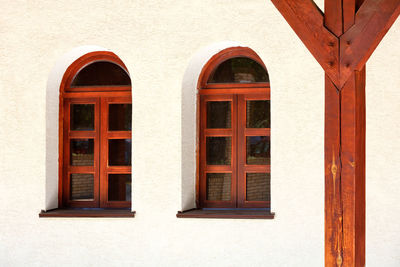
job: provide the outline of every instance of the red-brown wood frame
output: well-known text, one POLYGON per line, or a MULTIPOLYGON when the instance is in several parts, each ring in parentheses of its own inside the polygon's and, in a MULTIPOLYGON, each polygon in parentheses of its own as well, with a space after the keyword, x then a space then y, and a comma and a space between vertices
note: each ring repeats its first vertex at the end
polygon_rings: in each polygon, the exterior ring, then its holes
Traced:
POLYGON ((271 0, 325 71, 325 266, 365 266, 365 78, 365 65, 368 59, 400 13, 400 0, 325 0, 325 14, 318 8, 312 0, 271 0))
POLYGON ((247 83, 243 84, 233 83, 207 83, 210 76, 221 63, 229 59, 237 57, 247 57, 257 62, 267 71, 265 66, 261 59, 253 50, 243 47, 234 47, 223 50, 212 57, 203 68, 198 80, 198 100, 197 119, 198 123, 197 160, 196 189, 196 201, 197 207, 206 208, 270 208, 270 201, 246 201, 246 173, 270 173, 270 165, 250 165, 246 164, 246 136, 270 136, 270 129, 265 128, 253 129, 246 129, 246 100, 270 100, 270 86, 269 82, 261 83, 247 83), (231 165, 206 165, 206 137, 218 137, 231 137, 231 165), (231 201, 210 201, 206 200, 206 173, 231 173, 231 201), (208 101, 231 101, 231 129, 207 129, 206 106, 208 101))
POLYGON ((60 87, 59 104, 59 199, 58 204, 59 208, 66 207, 77 207, 92 208, 96 207, 109 208, 123 208, 132 206, 130 201, 107 201, 108 189, 108 179, 107 174, 116 173, 131 174, 131 166, 108 166, 108 139, 131 139, 131 131, 108 131, 108 103, 121 103, 128 104, 132 103, 131 86, 97 86, 71 87, 70 84, 79 71, 89 64, 98 61, 107 61, 118 65, 129 75, 126 66, 114 53, 106 51, 98 51, 86 54, 74 61, 67 69, 62 79, 60 87), (69 166, 69 160, 70 138, 93 138, 95 143, 94 150, 94 166, 69 166), (94 131, 69 131, 70 119, 70 103, 95 104, 95 127, 94 131), (69 200, 70 180, 69 175, 71 172, 78 173, 94 173, 94 201, 73 201, 69 200))

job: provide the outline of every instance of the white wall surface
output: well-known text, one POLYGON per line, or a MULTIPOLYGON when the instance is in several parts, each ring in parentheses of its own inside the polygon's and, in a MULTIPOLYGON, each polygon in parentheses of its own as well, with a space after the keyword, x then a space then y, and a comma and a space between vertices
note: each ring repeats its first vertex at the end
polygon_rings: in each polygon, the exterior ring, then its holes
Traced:
MULTIPOLYGON (((12 1, 0 0, 0 257, 0 266, 119 266, 124 265, 147 266, 322 266, 324 250, 324 169, 323 164, 324 76, 322 70, 270 1, 262 0, 195 1, 189 0, 163 1, 159 0, 123 1, 12 1), (272 208, 276 215, 275 220, 193 219, 177 219, 175 215, 182 205, 182 152, 181 131, 187 125, 181 124, 182 80, 191 58, 203 47, 225 40, 235 41, 257 51, 270 72, 272 94, 272 208), (83 45, 98 45, 114 52, 124 61, 131 75, 133 87, 133 208, 137 212, 136 219, 96 218, 39 218, 38 214, 45 206, 46 170, 46 83, 55 62, 71 49, 83 45)), ((400 187, 400 105, 400 49, 400 24, 398 20, 370 59, 367 70, 367 266, 400 266, 400 197, 397 192, 400 187)))

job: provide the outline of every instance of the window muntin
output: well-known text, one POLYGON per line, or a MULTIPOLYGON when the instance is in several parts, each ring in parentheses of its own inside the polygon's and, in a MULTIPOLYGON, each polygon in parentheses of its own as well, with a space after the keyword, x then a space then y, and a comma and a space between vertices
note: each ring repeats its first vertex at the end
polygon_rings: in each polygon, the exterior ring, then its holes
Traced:
POLYGON ((130 80, 128 75, 129 82, 120 75, 127 75, 127 71, 120 66, 124 65, 114 54, 107 52, 89 56, 84 60, 77 60, 77 65, 72 65, 67 72, 66 81, 76 80, 82 73, 86 73, 79 83, 73 83, 65 82, 66 87, 62 88, 63 92, 60 104, 62 108, 63 119, 61 124, 60 141, 63 147, 59 154, 63 161, 60 181, 62 185, 60 189, 60 207, 103 208, 127 208, 131 206, 131 119, 131 99, 130 80), (102 78, 96 78, 96 69, 98 74, 102 78), (109 61, 114 59, 116 63, 109 61), (84 70, 89 67, 89 71, 84 70), (98 86, 102 86, 100 91, 98 86))
MULTIPOLYGON (((261 63, 256 61, 257 56, 252 52, 251 59, 243 56, 231 58, 221 55, 216 56, 217 60, 208 64, 208 68, 204 72, 208 77, 200 79, 205 81, 200 89, 200 126, 199 134, 200 138, 198 202, 200 208, 259 208, 270 209, 270 112, 269 81, 267 72, 261 63), (243 82, 234 79, 234 73, 247 73, 260 77, 247 81, 255 86, 242 86, 243 82), (250 68, 245 69, 233 68, 232 62, 245 58, 246 63, 252 61, 256 63, 246 65, 261 67, 256 72, 250 68), (223 77, 217 73, 222 73, 221 66, 226 63, 225 70, 230 68, 230 74, 223 77), (216 87, 208 86, 213 82, 221 83, 216 87)), ((235 50, 225 54, 235 55, 235 50)))

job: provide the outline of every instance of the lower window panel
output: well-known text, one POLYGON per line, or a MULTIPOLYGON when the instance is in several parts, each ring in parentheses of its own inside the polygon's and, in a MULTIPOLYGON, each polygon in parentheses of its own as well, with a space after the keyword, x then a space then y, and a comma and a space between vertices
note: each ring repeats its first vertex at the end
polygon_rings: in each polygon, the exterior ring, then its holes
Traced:
POLYGON ((206 191, 206 199, 210 201, 230 201, 231 199, 231 174, 229 173, 207 173, 206 175, 207 180, 206 191))
POLYGON ((109 174, 108 179, 108 200, 111 201, 131 201, 131 174, 109 174))

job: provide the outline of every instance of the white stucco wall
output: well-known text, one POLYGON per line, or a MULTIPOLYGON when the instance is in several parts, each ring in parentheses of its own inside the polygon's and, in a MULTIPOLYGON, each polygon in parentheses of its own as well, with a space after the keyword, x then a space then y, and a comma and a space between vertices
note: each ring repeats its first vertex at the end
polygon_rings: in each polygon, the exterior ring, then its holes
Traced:
MULTIPOLYGON (((322 70, 270 1, 261 0, 145 1, 0 1, 0 154, 0 266, 116 266, 125 265, 148 266, 323 266, 324 189, 323 164, 324 76, 322 70), (191 172, 185 170, 186 157, 183 148, 184 127, 193 127, 192 117, 185 121, 182 116, 183 88, 192 81, 183 80, 192 58, 204 48, 228 39, 256 50, 267 67, 271 81, 272 115, 272 205, 277 217, 273 220, 259 220, 177 219, 174 214, 185 205, 181 175, 191 172), (46 97, 47 80, 56 61, 71 49, 88 44, 94 44, 111 50, 123 60, 131 74, 133 89, 133 207, 138 215, 132 219, 39 218, 37 213, 49 203, 46 199, 46 162, 58 160, 46 153, 46 133, 59 126, 49 123, 46 128, 46 97)), ((400 266, 400 197, 395 189, 400 188, 400 142, 400 49, 400 23, 396 22, 370 60, 367 69, 367 266, 400 266)))

